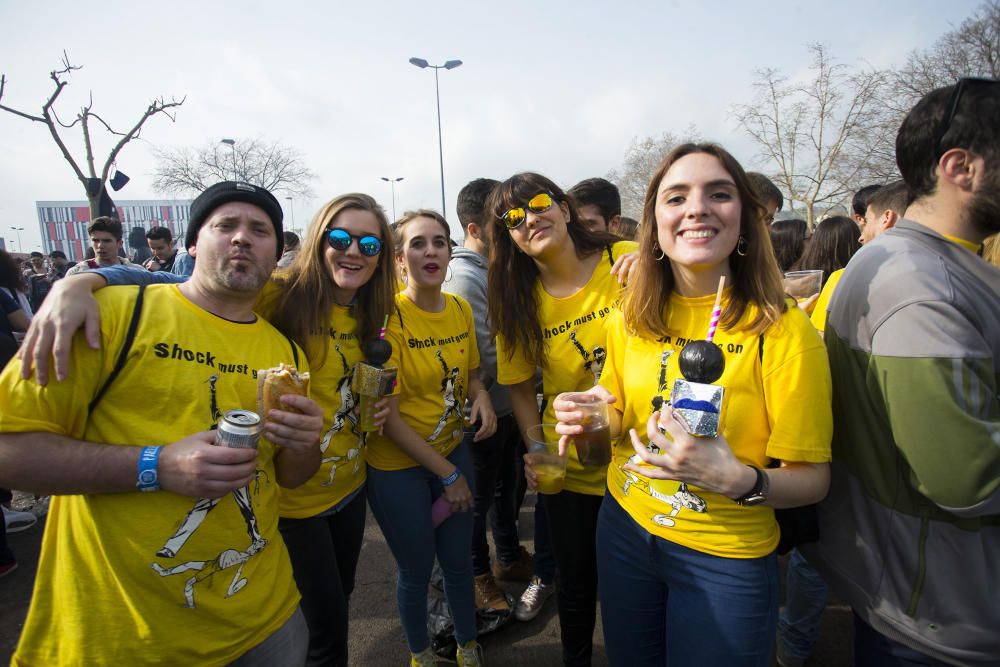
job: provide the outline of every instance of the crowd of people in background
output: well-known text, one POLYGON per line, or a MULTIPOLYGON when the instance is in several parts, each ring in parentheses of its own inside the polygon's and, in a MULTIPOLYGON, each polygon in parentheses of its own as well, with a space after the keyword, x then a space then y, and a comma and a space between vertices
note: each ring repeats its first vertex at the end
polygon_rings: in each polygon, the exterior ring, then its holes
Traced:
MULTIPOLYGON (((564 665, 590 666, 599 610, 610 664, 804 665, 813 652, 830 590, 853 609, 855 665, 1000 664, 1000 571, 1000 81, 964 79, 926 95, 908 114, 895 138, 900 180, 859 189, 848 215, 828 215, 813 225, 785 215, 782 191, 715 143, 686 143, 673 148, 650 177, 640 221, 623 217, 617 187, 591 177, 567 189, 539 173, 473 180, 460 191, 456 208, 465 239, 457 245, 442 214, 421 208, 390 223, 379 203, 365 194, 341 194, 323 205, 302 237, 284 229, 281 207, 266 189, 230 181, 211 186, 193 202, 186 237, 175 242, 168 228, 132 229, 132 257, 122 257, 122 223, 96 217, 88 227, 94 257, 72 266, 61 252, 34 253, 24 268, 0 250, 0 367, 0 485, 53 495, 34 595, 14 664, 106 664, 155 658, 167 664, 347 665, 351 600, 369 507, 397 564, 396 601, 412 667, 437 664, 428 629, 428 587, 437 561, 453 626, 455 660, 463 667, 486 664, 477 629, 480 615, 531 622, 555 593, 564 665), (263 412, 257 448, 214 447, 231 410, 258 410, 258 370, 292 364, 311 375, 308 396, 288 395, 263 412), (539 425, 552 425, 566 472, 562 488, 535 496, 533 554, 520 543, 518 518, 528 490, 543 489, 528 448, 539 425), (584 407, 604 403, 613 446, 597 463, 577 444, 591 425, 584 407), (361 414, 360 366, 397 372, 389 392, 361 414), (789 295, 785 272, 821 271, 816 289, 799 300, 789 295), (778 553, 788 554, 784 606, 779 606, 778 553), (508 597, 497 581, 527 583, 519 599, 508 597)), ((0 577, 17 567, 0 528, 0 577)), ((25 528, 33 519, 5 508, 5 525, 25 528)))

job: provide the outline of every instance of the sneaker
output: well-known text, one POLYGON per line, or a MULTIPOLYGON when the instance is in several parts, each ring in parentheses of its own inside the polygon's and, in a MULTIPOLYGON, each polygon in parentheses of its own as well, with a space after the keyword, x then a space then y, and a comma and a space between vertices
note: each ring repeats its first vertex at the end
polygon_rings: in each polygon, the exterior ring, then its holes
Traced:
POLYGON ((777 664, 781 667, 803 667, 805 663, 806 659, 792 654, 782 641, 779 638, 776 642, 776 648, 775 657, 777 664))
POLYGON ((2 508, 7 533, 14 533, 29 529, 37 523, 37 517, 32 513, 13 510, 2 508))
POLYGON ((487 573, 475 577, 475 600, 477 609, 486 609, 494 611, 509 611, 510 607, 507 601, 505 594, 499 588, 492 574, 487 573))
POLYGON ((18 563, 16 560, 9 563, 0 566, 0 578, 1 578, 15 571, 18 567, 18 563))
POLYGON ((410 667, 436 667, 437 664, 435 656, 431 648, 428 648, 419 653, 411 653, 410 667))
POLYGON ((520 545, 518 557, 514 562, 505 565, 499 562, 499 559, 495 560, 492 566, 492 571, 495 578, 501 581, 529 582, 534 572, 533 555, 524 547, 520 545))
POLYGON ((485 663, 482 648, 474 639, 463 646, 458 646, 456 653, 456 659, 459 667, 484 667, 485 663))
POLYGON ((545 602, 552 594, 555 588, 554 584, 543 584, 539 577, 532 576, 528 586, 515 606, 514 616, 519 620, 525 622, 534 619, 540 612, 545 602))

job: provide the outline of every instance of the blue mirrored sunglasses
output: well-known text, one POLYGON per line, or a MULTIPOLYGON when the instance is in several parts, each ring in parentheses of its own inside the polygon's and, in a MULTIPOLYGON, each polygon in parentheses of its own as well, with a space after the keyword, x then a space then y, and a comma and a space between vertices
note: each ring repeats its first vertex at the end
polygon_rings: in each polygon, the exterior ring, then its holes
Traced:
POLYGON ((369 234, 361 236, 354 235, 342 228, 334 228, 327 231, 327 242, 333 248, 340 251, 345 251, 349 249, 353 241, 357 239, 359 251, 363 255, 369 257, 377 256, 381 251, 382 247, 382 243, 378 237, 369 234))

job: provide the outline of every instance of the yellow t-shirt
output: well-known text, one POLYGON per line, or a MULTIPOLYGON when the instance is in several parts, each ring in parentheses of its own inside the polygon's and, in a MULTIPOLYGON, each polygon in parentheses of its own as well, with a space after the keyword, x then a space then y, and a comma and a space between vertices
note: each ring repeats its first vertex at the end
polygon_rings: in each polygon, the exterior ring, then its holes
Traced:
MULTIPOLYGON (((611 258, 605 249, 588 283, 572 296, 561 298, 553 297, 546 292, 539 281, 536 286, 539 322, 543 331, 546 366, 543 370, 543 389, 546 402, 542 423, 557 423, 552 405, 554 397, 562 392, 583 391, 595 385, 605 364, 606 341, 610 316, 618 307, 622 290, 615 276, 610 275, 611 258)), ((606 472, 604 467, 584 467, 580 464, 575 448, 570 446, 565 488, 574 492, 592 495, 604 495, 606 472)), ((510 345, 503 336, 497 335, 498 382, 509 386, 534 377, 537 368, 525 359, 523 351, 515 349, 509 359, 510 345)), ((616 242, 612 248, 614 259, 637 249, 636 242, 616 242)))
MULTIPOLYGON (((311 371, 310 384, 310 395, 324 410, 323 434, 321 438, 322 462, 316 474, 304 484, 294 489, 280 489, 280 516, 297 519, 312 517, 329 509, 358 489, 366 481, 365 442, 354 410, 359 398, 350 388, 356 362, 364 358, 360 342, 356 335, 358 325, 351 308, 334 304, 327 329, 321 335, 329 337, 325 363, 311 371)), ((266 318, 273 316, 280 287, 271 281, 265 288, 258 303, 258 311, 266 318)), ((323 344, 317 335, 308 346, 311 354, 323 344)))
POLYGON ((829 303, 838 282, 843 275, 844 269, 840 269, 831 273, 818 298, 814 305, 814 308, 810 317, 813 326, 822 334, 825 329, 825 325, 829 303))
MULTIPOLYGON (((392 355, 389 364, 398 368, 397 383, 393 393, 398 393, 400 414, 407 424, 443 457, 449 455, 463 439, 464 430, 463 408, 467 394, 470 370, 478 369, 479 357, 474 322, 470 306, 463 298, 445 293, 445 309, 439 313, 430 313, 419 308, 402 293, 396 295, 397 312, 390 317, 387 334, 392 346, 392 355)), ((387 437, 373 432, 367 453, 367 462, 378 470, 401 470, 419 465, 387 437)))
MULTIPOLYGON (((682 490, 678 482, 654 480, 622 469, 624 463, 639 461, 627 433, 633 427, 645 443, 646 424, 654 409, 654 397, 668 403, 674 381, 681 377, 678 364, 680 352, 689 340, 702 339, 707 333, 715 296, 686 299, 675 294, 670 299, 668 328, 677 333, 659 342, 627 334, 621 314, 615 313, 608 340, 608 358, 600 384, 619 399, 612 407, 622 412, 622 437, 616 442, 608 476, 609 492, 643 528, 655 535, 702 552, 729 558, 755 558, 771 553, 778 543, 779 534, 771 507, 741 507, 729 498, 692 486, 682 490)), ((832 432, 831 381, 825 347, 804 313, 791 304, 781 321, 763 334, 763 358, 760 354, 760 337, 745 331, 717 330, 714 341, 723 351, 726 363, 722 377, 715 384, 723 386, 722 433, 736 457, 744 463, 763 468, 774 458, 794 462, 829 462, 832 432)), ((741 322, 749 322, 753 314, 747 312, 741 322)))
MULTIPOLYGON (((27 666, 148 664, 153 665, 225 665, 274 633, 295 612, 299 599, 285 546, 278 532, 278 490, 274 466, 275 446, 261 437, 258 476, 252 485, 211 502, 164 491, 57 496, 51 503, 31 606, 13 664, 27 666)), ((32 380, 20 380, 20 362, 13 361, 0 378, 0 432, 48 432, 93 442, 124 446, 168 444, 213 426, 224 412, 238 408, 256 410, 256 369, 294 362, 291 343, 264 320, 239 325, 212 315, 187 300, 174 285, 147 286, 142 317, 126 364, 90 415, 87 407, 115 365, 132 313, 137 288, 123 287, 100 290, 102 348, 90 350, 80 332, 73 343, 69 380, 40 387, 32 380)), ((300 366, 308 366, 299 350, 300 366)))

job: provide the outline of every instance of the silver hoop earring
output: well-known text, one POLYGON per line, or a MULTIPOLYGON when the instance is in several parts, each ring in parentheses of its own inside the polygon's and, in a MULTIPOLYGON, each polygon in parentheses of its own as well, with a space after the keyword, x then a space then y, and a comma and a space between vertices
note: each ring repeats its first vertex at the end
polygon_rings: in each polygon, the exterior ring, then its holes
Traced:
POLYGON ((449 262, 449 264, 446 270, 446 275, 445 282, 449 282, 452 280, 453 276, 452 268, 449 262))
POLYGON ((747 255, 748 243, 746 239, 743 235, 740 235, 736 247, 736 252, 739 256, 744 257, 747 255))
POLYGON ((661 261, 665 258, 665 254, 662 249, 658 245, 658 243, 654 241, 653 246, 654 251, 653 256, 655 261, 661 261), (657 257, 657 251, 660 254, 657 257))
POLYGON ((408 284, 407 273, 405 268, 401 268, 399 272, 400 274, 400 278, 402 282, 404 285, 408 284))

